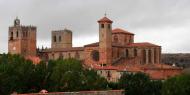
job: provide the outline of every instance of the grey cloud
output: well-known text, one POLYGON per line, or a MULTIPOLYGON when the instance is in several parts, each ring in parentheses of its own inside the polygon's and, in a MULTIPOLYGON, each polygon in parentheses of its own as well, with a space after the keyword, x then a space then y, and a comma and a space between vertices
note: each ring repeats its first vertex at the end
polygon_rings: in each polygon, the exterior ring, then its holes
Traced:
MULTIPOLYGON (((65 27, 72 30, 76 41, 74 44, 78 45, 82 43, 84 44, 96 41, 98 40, 98 29, 97 20, 104 16, 105 10, 107 13, 109 18, 111 18, 114 22, 112 27, 121 27, 135 33, 140 36, 144 36, 136 39, 138 41, 143 41, 147 40, 154 43, 162 44, 163 40, 164 39, 167 44, 166 46, 163 46, 163 52, 178 52, 180 49, 180 52, 189 52, 190 48, 185 48, 182 46, 190 47, 190 45, 185 44, 189 38, 184 39, 182 38, 180 39, 180 43, 176 43, 172 40, 179 40, 177 39, 167 39, 167 37, 164 38, 161 40, 154 40, 154 38, 148 36, 154 36, 155 32, 159 37, 165 34, 169 35, 172 31, 181 27, 185 28, 185 37, 190 29, 188 25, 190 21, 190 5, 189 7, 190 1, 188 0, 0 0, 0 35, 0 44, 1 42, 0 52, 7 51, 7 36, 8 26, 12 25, 15 17, 17 16, 21 19, 21 23, 25 25, 29 25, 31 24, 37 26, 38 30, 38 45, 50 45, 43 42, 50 42, 51 31, 54 30, 64 29, 65 27), (83 38, 89 38, 89 36, 93 36, 93 39, 89 39, 88 42, 84 42, 83 38), (173 29, 167 31, 167 27, 172 27, 173 29), (180 44, 180 46, 173 47, 175 46, 173 44, 180 44), (151 32, 147 30, 151 30, 151 32)), ((183 31, 180 32, 183 33, 183 31)))

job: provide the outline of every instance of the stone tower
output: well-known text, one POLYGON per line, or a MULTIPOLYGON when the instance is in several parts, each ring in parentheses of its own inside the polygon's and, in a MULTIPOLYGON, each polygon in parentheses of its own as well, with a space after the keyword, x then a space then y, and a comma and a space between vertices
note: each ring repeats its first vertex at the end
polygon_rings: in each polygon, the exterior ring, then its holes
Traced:
POLYGON ((24 26, 20 25, 20 21, 17 17, 14 21, 14 25, 10 27, 9 26, 9 31, 8 36, 9 34, 8 43, 8 52, 11 54, 19 54, 23 56, 36 56, 36 27, 32 26, 24 26))
POLYGON ((105 65, 111 65, 112 63, 112 21, 105 16, 106 17, 101 18, 103 19, 98 20, 99 26, 99 48, 100 60, 100 64, 105 65))
POLYGON ((67 29, 62 30, 52 31, 52 42, 51 47, 54 48, 71 48, 72 46, 72 31, 67 29))

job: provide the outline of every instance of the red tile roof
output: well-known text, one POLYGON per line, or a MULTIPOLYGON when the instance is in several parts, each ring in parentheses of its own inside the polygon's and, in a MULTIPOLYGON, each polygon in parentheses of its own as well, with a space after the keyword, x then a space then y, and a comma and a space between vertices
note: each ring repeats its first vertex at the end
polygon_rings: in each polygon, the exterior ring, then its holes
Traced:
POLYGON ((181 69, 181 68, 173 66, 172 66, 165 64, 161 63, 159 64, 146 64, 142 66, 144 70, 145 69, 152 69, 156 70, 157 68, 157 70, 162 69, 181 69))
POLYGON ((112 21, 108 18, 106 16, 101 19, 97 21, 100 23, 101 22, 105 22, 112 23, 114 21, 112 21))
POLYGON ((94 47, 99 46, 99 42, 95 42, 95 43, 88 44, 83 47, 94 47))
POLYGON ((120 69, 114 66, 100 66, 94 65, 93 68, 97 70, 117 70, 120 69))
POLYGON ((73 47, 71 48, 51 48, 42 50, 41 52, 58 52, 63 51, 61 52, 68 51, 83 51, 84 49, 84 47, 73 47))
MULTIPOLYGON (((127 45, 123 46, 117 43, 112 43, 112 46, 118 47, 122 46, 123 47, 161 47, 159 46, 151 43, 145 42, 141 42, 143 43, 131 43, 127 45)), ((85 47, 95 47, 99 46, 99 42, 95 42, 97 43, 93 43, 85 45, 85 47)))
POLYGON ((151 43, 145 42, 141 42, 143 43, 132 43, 128 44, 128 47, 161 47, 159 46, 151 43))
POLYGON ((120 33, 132 35, 134 35, 134 34, 125 30, 118 28, 114 29, 112 31, 113 34, 120 33))

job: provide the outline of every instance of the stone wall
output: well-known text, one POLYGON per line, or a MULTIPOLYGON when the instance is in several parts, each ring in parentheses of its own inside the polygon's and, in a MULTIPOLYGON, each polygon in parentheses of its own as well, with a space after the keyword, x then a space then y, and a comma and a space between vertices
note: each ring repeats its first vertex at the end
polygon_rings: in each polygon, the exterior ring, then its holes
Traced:
POLYGON ((51 48, 71 48, 72 46, 72 31, 67 29, 63 29, 65 30, 60 30, 52 31, 52 36, 51 41, 52 39, 51 44, 51 48))
POLYGON ((9 27, 8 48, 8 52, 11 54, 19 54, 23 56, 35 56, 36 54, 36 27, 30 26, 11 26, 13 27, 9 27))
POLYGON ((10 94, 13 95, 124 95, 124 90, 109 90, 107 91, 86 91, 72 92, 57 92, 43 93, 37 93, 23 94, 10 94))
POLYGON ((85 52, 81 51, 67 51, 65 52, 52 52, 48 53, 48 58, 54 60, 56 60, 60 58, 62 59, 75 58, 79 60, 84 60, 84 54, 83 53, 85 52))
MULTIPOLYGON (((92 55, 93 57, 92 52, 94 51, 98 51, 99 53, 99 48, 97 47, 85 47, 84 52, 84 63, 88 65, 93 64, 99 64, 100 63, 98 58, 98 60, 93 60, 92 55)), ((99 58, 99 55, 98 56, 99 58)))

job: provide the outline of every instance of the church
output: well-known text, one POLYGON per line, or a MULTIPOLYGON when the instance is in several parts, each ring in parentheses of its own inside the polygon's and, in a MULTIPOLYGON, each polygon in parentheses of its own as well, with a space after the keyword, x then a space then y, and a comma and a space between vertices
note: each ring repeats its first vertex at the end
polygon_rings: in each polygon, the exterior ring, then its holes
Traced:
POLYGON ((72 31, 68 29, 58 30, 53 30, 51 33, 51 48, 47 48, 37 49, 36 46, 36 33, 37 31, 35 26, 24 26, 20 24, 20 19, 16 18, 13 26, 9 27, 9 33, 8 50, 10 54, 20 54, 34 61, 39 58, 41 60, 47 61, 50 60, 63 59, 74 58, 80 60, 85 67, 96 70, 101 75, 110 81, 117 81, 123 72, 134 73, 139 72, 143 72, 148 74, 153 79, 164 79, 181 73, 181 68, 166 65, 161 62, 161 46, 147 42, 134 42, 134 38, 135 34, 123 29, 119 28, 112 28, 113 21, 108 18, 105 16, 97 21, 99 30, 99 41, 97 42, 85 45, 82 47, 72 47, 72 31))

